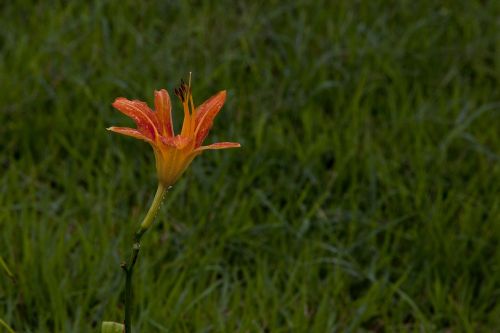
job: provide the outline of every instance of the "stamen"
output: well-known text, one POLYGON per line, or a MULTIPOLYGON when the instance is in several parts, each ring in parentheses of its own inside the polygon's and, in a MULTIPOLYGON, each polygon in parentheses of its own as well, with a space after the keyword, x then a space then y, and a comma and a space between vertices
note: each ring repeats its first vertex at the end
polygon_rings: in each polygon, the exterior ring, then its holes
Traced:
POLYGON ((179 99, 180 99, 182 103, 189 102, 189 97, 191 94, 191 74, 189 80, 188 86, 183 79, 181 79, 181 83, 179 87, 174 89, 174 92, 179 99))
POLYGON ((193 98, 191 93, 190 96, 190 104, 193 116, 195 113, 196 108, 195 110, 195 108, 193 98))
POLYGON ((175 88, 174 91, 175 95, 180 99, 183 104, 184 102, 184 98, 183 93, 181 87, 177 88, 175 88))

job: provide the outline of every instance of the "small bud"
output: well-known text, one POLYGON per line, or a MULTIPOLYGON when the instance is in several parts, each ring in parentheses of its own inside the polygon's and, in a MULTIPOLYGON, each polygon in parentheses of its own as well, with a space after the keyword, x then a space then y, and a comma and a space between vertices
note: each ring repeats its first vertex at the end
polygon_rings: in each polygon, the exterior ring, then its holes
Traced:
POLYGON ((101 333, 124 333, 125 331, 125 327, 123 324, 114 322, 103 322, 102 325, 101 329, 101 333))

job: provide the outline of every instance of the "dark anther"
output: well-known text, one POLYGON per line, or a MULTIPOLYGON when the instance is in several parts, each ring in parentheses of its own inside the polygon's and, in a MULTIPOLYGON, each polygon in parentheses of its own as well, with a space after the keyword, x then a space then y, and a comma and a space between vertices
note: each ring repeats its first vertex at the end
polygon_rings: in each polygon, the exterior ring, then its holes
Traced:
POLYGON ((181 101, 183 104, 186 100, 187 102, 188 97, 191 92, 191 87, 187 85, 183 79, 181 79, 181 83, 179 87, 174 89, 174 92, 175 94, 181 101))
POLYGON ((181 88, 175 88, 174 91, 175 95, 182 101, 180 102, 184 102, 184 95, 181 88))

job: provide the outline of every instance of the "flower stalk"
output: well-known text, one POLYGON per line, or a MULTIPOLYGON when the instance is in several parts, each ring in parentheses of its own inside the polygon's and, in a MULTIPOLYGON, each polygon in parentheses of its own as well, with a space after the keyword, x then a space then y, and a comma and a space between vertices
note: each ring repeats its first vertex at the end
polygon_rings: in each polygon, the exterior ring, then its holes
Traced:
MULTIPOLYGON (((181 102, 184 112, 184 120, 180 134, 175 135, 172 119, 172 110, 170 96, 165 88, 154 92, 154 111, 145 102, 119 97, 113 102, 113 107, 132 119, 136 124, 137 128, 119 127, 113 126, 108 128, 110 131, 142 140, 150 144, 153 149, 159 185, 152 203, 146 215, 134 237, 131 254, 128 262, 123 262, 121 266, 126 276, 125 289, 125 310, 124 333, 132 333, 131 317, 133 296, 132 280, 134 268, 140 249, 140 242, 143 235, 151 226, 158 211, 166 191, 178 180, 195 158, 207 150, 215 150, 241 147, 238 142, 219 142, 203 146, 203 143, 212 127, 215 118, 223 106, 227 95, 225 90, 220 91, 196 107, 193 100, 190 75, 188 84, 181 80, 181 86, 175 89, 175 93, 181 102)), ((122 324, 111 322, 104 322, 102 326, 102 333, 113 333, 121 329, 122 324)))
POLYGON ((168 188, 160 182, 157 189, 154 199, 144 219, 141 224, 139 229, 135 234, 131 255, 128 262, 122 264, 121 266, 125 273, 126 278, 125 285, 125 317, 124 321, 125 329, 125 333, 132 333, 132 321, 131 319, 133 296, 132 280, 134 268, 140 249, 140 242, 142 237, 151 225, 161 205, 161 203, 168 188))

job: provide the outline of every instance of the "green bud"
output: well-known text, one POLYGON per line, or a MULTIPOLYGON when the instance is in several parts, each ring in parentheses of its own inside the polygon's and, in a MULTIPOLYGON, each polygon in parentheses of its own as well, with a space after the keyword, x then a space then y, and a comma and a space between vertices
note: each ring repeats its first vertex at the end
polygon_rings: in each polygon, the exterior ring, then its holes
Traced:
POLYGON ((124 325, 120 323, 112 322, 106 322, 106 321, 102 323, 102 329, 101 333, 124 333, 125 329, 124 325))

